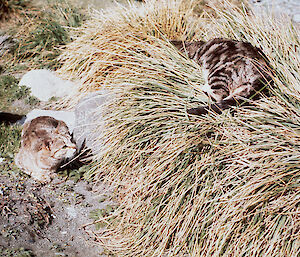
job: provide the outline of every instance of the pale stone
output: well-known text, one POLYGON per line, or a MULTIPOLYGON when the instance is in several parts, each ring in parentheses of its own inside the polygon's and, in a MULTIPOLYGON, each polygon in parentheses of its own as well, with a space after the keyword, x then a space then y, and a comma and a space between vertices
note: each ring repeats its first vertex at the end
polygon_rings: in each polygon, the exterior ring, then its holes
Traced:
POLYGON ((19 83, 20 86, 25 86, 31 89, 31 94, 37 98, 42 101, 47 101, 53 97, 58 97, 58 98, 66 96, 76 87, 76 84, 70 81, 64 80, 60 78, 52 71, 44 69, 38 70, 32 70, 26 73, 22 78, 19 83))

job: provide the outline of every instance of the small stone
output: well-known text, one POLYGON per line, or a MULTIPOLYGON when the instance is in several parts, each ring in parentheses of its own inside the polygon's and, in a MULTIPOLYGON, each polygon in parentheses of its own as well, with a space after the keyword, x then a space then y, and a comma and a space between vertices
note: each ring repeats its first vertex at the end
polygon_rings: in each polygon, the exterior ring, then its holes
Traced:
POLYGON ((77 210, 72 206, 70 206, 66 208, 67 212, 68 215, 70 219, 75 219, 77 216, 77 210))

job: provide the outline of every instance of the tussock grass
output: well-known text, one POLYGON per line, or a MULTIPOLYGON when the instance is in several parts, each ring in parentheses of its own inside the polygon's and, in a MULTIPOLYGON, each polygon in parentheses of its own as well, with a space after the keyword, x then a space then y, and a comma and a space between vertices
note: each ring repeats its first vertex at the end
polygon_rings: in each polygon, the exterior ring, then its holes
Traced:
POLYGON ((300 249, 299 234, 300 227, 299 198, 300 177, 299 160, 300 156, 299 67, 299 55, 295 47, 298 43, 299 31, 286 21, 279 21, 267 16, 259 17, 252 15, 249 9, 238 8, 227 2, 215 7, 213 16, 194 17, 192 10, 196 1, 147 1, 143 7, 132 6, 125 11, 121 7, 111 12, 96 13, 93 19, 85 26, 77 40, 69 45, 60 60, 64 63, 60 72, 81 80, 82 84, 67 102, 72 105, 87 92, 105 88, 115 96, 105 107, 105 115, 94 124, 99 131, 99 140, 105 141, 105 146, 95 158, 99 163, 94 175, 95 180, 105 179, 117 187, 116 196, 120 203, 119 208, 111 215, 100 219, 101 224, 107 222, 107 228, 97 235, 98 241, 119 256, 296 256, 300 249), (252 108, 236 107, 234 113, 226 111, 220 115, 211 114, 201 117, 187 116, 186 108, 210 101, 204 97, 199 88, 203 81, 197 64, 181 55, 169 44, 168 39, 208 39, 213 37, 222 37, 246 40, 263 49, 275 70, 273 96, 257 101, 252 108), (105 130, 100 130, 104 124, 105 130))
MULTIPOLYGON (((66 44, 72 41, 72 29, 75 29, 80 26, 86 17, 83 15, 82 10, 77 9, 69 0, 58 0, 50 1, 50 0, 46 2, 46 6, 37 6, 32 4, 27 8, 20 11, 18 19, 9 22, 4 29, 8 34, 12 34, 15 39, 16 43, 14 47, 6 57, 8 63, 15 66, 26 63, 26 67, 37 68, 50 68, 54 69, 59 67, 59 64, 56 59, 61 52, 61 48, 66 44)), ((13 69, 16 67, 7 67, 13 69)))
MULTIPOLYGON (((194 20, 189 18, 193 13, 191 4, 175 1, 165 1, 163 5, 159 2, 153 1, 148 1, 148 8, 141 8, 137 5, 132 4, 128 7, 119 6, 113 10, 96 11, 92 14, 93 18, 87 24, 83 25, 79 32, 81 35, 74 43, 68 44, 67 49, 60 57, 60 61, 64 63, 60 73, 67 78, 73 79, 75 78, 81 81, 82 87, 78 89, 81 92, 93 91, 105 84, 110 84, 117 77, 124 72, 131 72, 131 67, 136 66, 136 63, 144 62, 142 58, 148 54, 154 56, 158 48, 153 48, 154 41, 159 37, 165 37, 169 39, 191 39, 194 33, 190 29, 193 25, 194 20), (135 56, 137 52, 140 53, 140 59, 135 56), (149 52, 148 45, 152 48, 153 52, 149 52), (160 19, 158 23, 156 19, 160 19)), ((156 61, 160 55, 157 53, 156 61)))

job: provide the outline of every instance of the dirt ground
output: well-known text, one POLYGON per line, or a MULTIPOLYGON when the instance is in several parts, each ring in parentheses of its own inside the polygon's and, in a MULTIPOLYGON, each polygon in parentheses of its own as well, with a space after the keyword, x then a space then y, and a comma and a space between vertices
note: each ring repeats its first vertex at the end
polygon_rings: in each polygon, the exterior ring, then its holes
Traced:
POLYGON ((92 233, 95 231, 95 225, 84 226, 93 223, 93 219, 90 218, 91 212, 109 207, 111 203, 108 196, 110 194, 109 190, 102 185, 93 188, 88 182, 82 180, 77 183, 71 180, 67 180, 60 176, 54 179, 51 183, 44 185, 34 182, 30 177, 18 173, 9 175, 0 175, 0 256, 91 256, 108 256, 103 254, 103 250, 100 246, 96 244, 96 240, 92 233))

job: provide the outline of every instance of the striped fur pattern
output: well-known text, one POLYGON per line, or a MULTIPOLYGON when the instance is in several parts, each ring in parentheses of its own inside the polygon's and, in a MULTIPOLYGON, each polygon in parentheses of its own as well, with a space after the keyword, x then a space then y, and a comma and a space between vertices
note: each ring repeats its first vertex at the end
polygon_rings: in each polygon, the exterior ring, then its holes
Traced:
POLYGON ((205 83, 202 89, 215 103, 208 106, 200 106, 196 108, 188 109, 187 113, 198 115, 206 114, 211 110, 220 113, 231 106, 247 103, 247 100, 258 98, 261 92, 267 93, 267 85, 271 83, 270 66, 267 58, 261 50, 247 42, 238 41, 227 39, 216 38, 205 42, 201 41, 193 42, 171 41, 181 52, 186 53, 188 57, 199 63, 202 67, 205 83))

